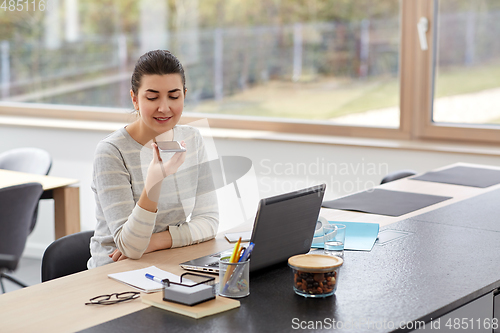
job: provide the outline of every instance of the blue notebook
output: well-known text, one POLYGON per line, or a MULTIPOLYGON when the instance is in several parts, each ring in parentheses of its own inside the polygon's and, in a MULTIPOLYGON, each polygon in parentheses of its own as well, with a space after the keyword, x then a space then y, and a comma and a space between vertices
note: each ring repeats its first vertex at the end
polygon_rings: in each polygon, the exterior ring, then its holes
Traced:
MULTIPOLYGON (((379 230, 379 224, 375 223, 349 222, 333 221, 329 221, 330 224, 337 223, 346 225, 346 229, 345 250, 371 251, 372 248, 377 238, 379 230)), ((323 248, 324 245, 322 237, 314 237, 313 242, 311 247, 316 248, 323 248)))

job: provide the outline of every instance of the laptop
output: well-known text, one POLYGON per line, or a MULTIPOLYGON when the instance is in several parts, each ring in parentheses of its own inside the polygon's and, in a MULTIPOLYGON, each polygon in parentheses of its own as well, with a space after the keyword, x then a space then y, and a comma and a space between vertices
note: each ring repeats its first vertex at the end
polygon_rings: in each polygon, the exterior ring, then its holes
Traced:
MULTIPOLYGON (((308 253, 311 246, 326 186, 324 183, 316 186, 260 200, 253 228, 251 239, 255 246, 250 259, 250 271, 256 271, 277 264, 285 262, 293 255, 308 253)), ((212 273, 218 273, 218 259, 232 253, 232 247, 230 249, 181 263, 180 266, 184 269, 212 273)))

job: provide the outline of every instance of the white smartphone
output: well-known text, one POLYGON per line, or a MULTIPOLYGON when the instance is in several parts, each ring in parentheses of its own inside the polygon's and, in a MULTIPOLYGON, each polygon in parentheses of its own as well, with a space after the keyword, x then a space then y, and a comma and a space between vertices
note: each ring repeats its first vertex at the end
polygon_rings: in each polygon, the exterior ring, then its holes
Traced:
POLYGON ((186 150, 185 148, 181 146, 180 142, 176 141, 158 141, 157 144, 158 147, 161 152, 185 152, 186 150))

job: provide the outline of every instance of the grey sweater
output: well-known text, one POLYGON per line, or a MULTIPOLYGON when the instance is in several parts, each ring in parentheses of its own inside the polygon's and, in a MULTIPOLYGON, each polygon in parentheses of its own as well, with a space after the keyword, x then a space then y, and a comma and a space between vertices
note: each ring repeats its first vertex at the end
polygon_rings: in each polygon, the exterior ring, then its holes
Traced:
MULTIPOLYGON (((149 244, 151 234, 169 230, 172 237, 172 247, 180 247, 205 241, 215 237, 218 227, 218 205, 212 175, 207 163, 207 156, 201 135, 197 129, 189 126, 177 126, 173 128, 175 141, 185 140, 187 149, 185 161, 175 174, 167 176, 163 181, 157 212, 153 213, 138 207, 137 202, 143 190, 147 170, 153 156, 153 150, 142 145, 135 141, 124 128, 112 133, 98 144, 95 155, 92 189, 95 194, 97 222, 94 235, 90 244, 91 256, 87 267, 92 268, 112 262, 108 255, 117 248, 127 257, 137 259, 141 257, 149 244)), ((166 162, 174 153, 161 153, 162 159, 166 162)))

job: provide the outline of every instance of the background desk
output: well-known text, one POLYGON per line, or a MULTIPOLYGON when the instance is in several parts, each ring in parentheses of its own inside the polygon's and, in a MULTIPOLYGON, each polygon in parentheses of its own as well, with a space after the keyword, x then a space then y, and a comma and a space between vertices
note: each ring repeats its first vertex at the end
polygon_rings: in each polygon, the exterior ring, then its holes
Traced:
MULTIPOLYGON (((398 217, 385 216, 373 214, 367 214, 355 212, 332 209, 322 209, 320 214, 329 220, 379 223, 380 227, 383 227, 399 221, 429 212, 496 189, 500 188, 500 184, 486 188, 479 188, 439 183, 412 180, 408 178, 405 178, 378 186, 376 188, 398 191, 404 191, 417 193, 452 197, 452 199, 446 200, 440 203, 423 208, 398 217)), ((489 168, 499 170, 500 168, 496 167, 463 163, 456 163, 432 171, 437 171, 456 166, 465 166, 489 168)))
MULTIPOLYGON (((388 228, 410 232, 409 236, 383 246, 375 246, 371 252, 345 252, 346 261, 340 272, 339 286, 335 296, 317 300, 296 296, 292 290, 291 272, 286 265, 275 267, 257 275, 252 275, 250 283, 251 296, 241 300, 241 308, 198 320, 188 318, 150 307, 138 301, 108 306, 84 306, 87 299, 98 295, 131 290, 128 287, 108 278, 107 274, 154 265, 177 274, 183 273, 178 263, 212 252, 232 247, 220 236, 215 240, 193 246, 146 254, 141 260, 126 260, 37 285, 0 296, 0 321, 4 332, 37 331, 64 332, 86 329, 90 332, 134 332, 147 330, 151 332, 167 331, 240 331, 261 332, 266 331, 287 332, 292 330, 295 318, 299 321, 313 321, 331 318, 344 323, 366 321, 374 325, 390 321, 396 323, 436 318, 478 297, 489 293, 500 286, 500 233, 490 228, 499 212, 497 200, 499 186, 483 189, 465 188, 453 185, 400 180, 391 185, 401 190, 410 190, 421 185, 429 191, 423 193, 458 196, 463 200, 449 200, 447 205, 442 203, 434 209, 421 209, 431 215, 408 214, 400 217, 398 222, 388 225, 393 218, 378 216, 380 223, 388 228), (485 213, 480 217, 471 219, 474 210, 485 213), (440 214, 447 217, 445 223, 440 223, 440 214), (479 195, 489 195, 487 200, 479 195), (462 213, 471 210, 470 214, 462 213)), ((362 326, 349 332, 385 332, 393 330, 383 326, 362 326)), ((353 212, 360 220, 376 222, 376 217, 353 212)))
POLYGON ((49 176, 32 174, 13 171, 0 169, 0 188, 27 183, 32 182, 37 182, 42 184, 44 191, 42 199, 54 198, 55 235, 56 239, 80 231, 80 214, 79 191, 79 186, 74 186, 79 180, 72 179, 49 176))

